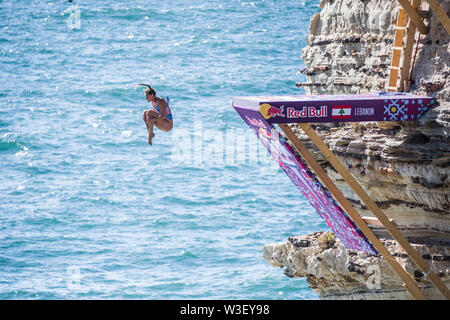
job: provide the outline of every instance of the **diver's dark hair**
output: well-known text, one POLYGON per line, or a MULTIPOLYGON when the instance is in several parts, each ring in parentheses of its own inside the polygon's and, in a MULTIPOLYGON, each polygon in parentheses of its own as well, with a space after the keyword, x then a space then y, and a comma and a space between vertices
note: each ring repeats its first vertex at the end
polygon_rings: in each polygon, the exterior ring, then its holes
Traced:
POLYGON ((139 84, 139 85, 148 87, 149 88, 145 90, 145 92, 151 95, 155 95, 156 97, 156 90, 153 89, 150 85, 146 84, 139 84))

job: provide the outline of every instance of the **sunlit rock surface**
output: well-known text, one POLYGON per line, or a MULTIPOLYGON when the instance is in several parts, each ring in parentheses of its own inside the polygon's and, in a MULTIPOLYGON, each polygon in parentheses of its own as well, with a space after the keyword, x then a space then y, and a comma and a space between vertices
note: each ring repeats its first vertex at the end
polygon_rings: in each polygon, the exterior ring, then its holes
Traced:
MULTIPOLYGON (((415 62, 412 74, 411 92, 435 97, 437 102, 421 120, 408 122, 382 123, 324 124, 314 126, 319 134, 389 218, 393 219, 402 233, 426 255, 432 255, 438 246, 446 258, 450 239, 450 139, 450 87, 448 79, 450 72, 450 38, 432 11, 429 19, 424 22, 431 28, 428 35, 421 35, 419 45, 414 45, 413 55, 415 62)), ((303 49, 302 55, 306 68, 301 71, 306 77, 306 81, 297 85, 304 87, 307 94, 344 94, 386 91, 394 32, 399 5, 397 1, 374 0, 360 1, 343 0, 339 1, 321 1, 321 10, 311 18, 308 46, 303 49)), ((320 254, 321 263, 308 265, 319 256, 310 249, 298 248, 287 242, 282 244, 264 246, 264 258, 275 266, 285 266, 287 275, 306 277, 311 286, 321 297, 370 299, 387 298, 412 298, 403 288, 400 280, 381 258, 349 256, 341 245, 320 254), (381 268, 381 290, 375 291, 366 290, 362 282, 364 276, 354 272, 346 272, 346 262, 358 258, 358 265, 378 264, 381 268), (288 263, 287 256, 299 258, 288 263), (285 252, 285 257, 281 259, 280 252, 285 252)), ((373 216, 349 187, 312 146, 300 128, 293 126, 294 131, 310 149, 337 185, 362 216, 373 216)), ((390 237, 382 228, 374 228, 374 232, 381 238, 390 237)), ((427 295, 437 298, 441 297, 436 290, 429 288, 427 295)), ((450 2, 446 1, 441 5, 449 12, 450 2)), ((448 274, 448 264, 441 272, 448 274)), ((430 10, 424 3, 421 10, 430 10)), ((410 269, 414 273, 415 266, 411 263, 410 269)))
MULTIPOLYGON (((318 293, 321 299, 411 299, 410 295, 402 286, 402 281, 384 259, 379 256, 374 256, 352 250, 348 250, 337 238, 334 244, 324 245, 323 237, 328 235, 319 232, 304 236, 291 236, 287 242, 272 244, 264 246, 263 253, 264 259, 274 267, 284 268, 284 273, 290 277, 306 277, 309 286, 318 293)), ((413 246, 431 267, 434 272, 439 275, 446 285, 450 287, 450 257, 448 253, 448 243, 436 241, 416 240, 413 246)), ((428 298, 433 299, 443 299, 438 292, 415 265, 406 253, 393 240, 383 240, 384 244, 395 258, 416 281, 428 298)))

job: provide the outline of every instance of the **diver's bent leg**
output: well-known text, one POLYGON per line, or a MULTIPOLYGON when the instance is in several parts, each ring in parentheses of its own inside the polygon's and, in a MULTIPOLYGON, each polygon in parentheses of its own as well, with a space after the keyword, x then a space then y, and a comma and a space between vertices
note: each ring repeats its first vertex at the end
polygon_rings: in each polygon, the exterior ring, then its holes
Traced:
POLYGON ((148 141, 148 142, 151 146, 151 140, 154 136, 153 129, 153 124, 150 123, 151 120, 159 117, 159 114, 156 112, 152 110, 145 110, 143 114, 143 119, 146 125, 149 136, 148 141))
POLYGON ((146 122, 146 123, 149 129, 148 130, 149 135, 148 136, 148 144, 152 145, 152 140, 155 135, 153 131, 155 123, 159 120, 161 119, 157 118, 153 118, 146 122))
POLYGON ((144 120, 146 121, 150 121, 151 119, 160 117, 160 115, 156 112, 152 110, 146 110, 146 112, 144 112, 144 120))
POLYGON ((173 122, 166 119, 162 119, 158 117, 159 118, 153 118, 148 121, 149 131, 149 135, 148 142, 151 146, 152 144, 152 140, 155 135, 153 131, 154 127, 155 126, 162 131, 167 132, 171 130, 173 126, 173 122))
POLYGON ((143 114, 143 119, 146 125, 147 131, 149 133, 150 128, 147 118, 148 120, 148 111, 151 111, 149 110, 145 110, 143 114))
POLYGON ((169 120, 165 119, 160 121, 159 121, 155 123, 156 127, 160 130, 166 132, 168 132, 172 130, 173 126, 173 122, 169 120))

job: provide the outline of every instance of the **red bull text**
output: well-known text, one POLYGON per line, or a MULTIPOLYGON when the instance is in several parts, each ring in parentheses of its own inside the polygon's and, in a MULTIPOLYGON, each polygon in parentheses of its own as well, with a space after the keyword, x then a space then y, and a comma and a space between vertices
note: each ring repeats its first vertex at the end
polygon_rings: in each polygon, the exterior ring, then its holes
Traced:
POLYGON ((304 106, 301 110, 298 110, 291 107, 287 108, 287 117, 290 118, 300 118, 317 117, 315 118, 327 117, 327 106, 321 106, 320 109, 316 109, 316 107, 308 107, 304 106))

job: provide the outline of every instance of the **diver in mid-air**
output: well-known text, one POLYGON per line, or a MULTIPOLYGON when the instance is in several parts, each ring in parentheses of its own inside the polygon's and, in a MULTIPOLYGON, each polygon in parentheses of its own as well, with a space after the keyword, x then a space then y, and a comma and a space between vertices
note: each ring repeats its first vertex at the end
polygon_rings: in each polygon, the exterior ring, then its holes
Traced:
POLYGON ((152 103, 153 107, 153 110, 145 110, 143 114, 143 119, 146 124, 148 132, 148 144, 152 145, 152 140, 155 135, 153 131, 154 127, 155 126, 162 131, 167 132, 171 131, 173 127, 173 119, 171 111, 167 101, 162 98, 156 96, 156 92, 150 85, 146 84, 138 84, 141 86, 146 86, 145 95, 147 101, 152 103))

